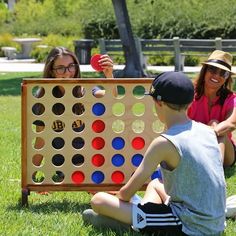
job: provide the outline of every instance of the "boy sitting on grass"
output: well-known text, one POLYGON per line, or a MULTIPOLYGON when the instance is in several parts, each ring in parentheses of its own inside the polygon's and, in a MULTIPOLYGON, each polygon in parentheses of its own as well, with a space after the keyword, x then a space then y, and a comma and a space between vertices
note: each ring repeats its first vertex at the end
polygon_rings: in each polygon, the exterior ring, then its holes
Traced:
POLYGON ((194 90, 192 82, 182 72, 166 72, 157 76, 153 82, 149 94, 153 99, 157 114, 159 118, 166 126, 167 130, 158 137, 153 140, 146 152, 143 161, 129 180, 118 192, 116 196, 101 192, 94 195, 91 201, 92 209, 85 210, 83 214, 84 221, 92 223, 96 226, 100 226, 115 227, 120 224, 125 226, 132 225, 133 229, 152 234, 158 234, 162 233, 172 235, 220 235, 225 227, 225 181, 221 155, 216 135, 211 128, 203 124, 190 120, 187 115, 186 111, 194 96, 194 90), (163 184, 157 179, 150 182, 147 187, 144 197, 140 203, 136 205, 130 201, 136 192, 138 192, 155 170, 160 163, 163 179, 163 184))

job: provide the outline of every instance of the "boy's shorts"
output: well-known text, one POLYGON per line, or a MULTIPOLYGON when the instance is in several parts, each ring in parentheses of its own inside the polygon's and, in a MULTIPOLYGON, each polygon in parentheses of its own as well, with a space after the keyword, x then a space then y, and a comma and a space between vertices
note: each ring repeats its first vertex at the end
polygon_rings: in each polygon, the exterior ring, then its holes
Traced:
POLYGON ((132 213, 133 223, 133 229, 144 233, 150 233, 160 235, 165 234, 178 236, 176 235, 187 235, 182 232, 182 224, 179 218, 175 216, 174 215, 170 207, 164 204, 157 204, 149 202, 143 205, 139 204, 137 205, 133 205, 132 213))

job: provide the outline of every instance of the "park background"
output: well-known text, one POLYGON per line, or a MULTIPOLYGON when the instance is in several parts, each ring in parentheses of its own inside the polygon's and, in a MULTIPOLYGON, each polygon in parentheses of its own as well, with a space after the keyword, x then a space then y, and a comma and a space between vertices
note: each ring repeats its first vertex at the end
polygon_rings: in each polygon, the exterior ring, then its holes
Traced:
MULTIPOLYGON (((5 46, 20 47, 18 43, 11 41, 15 37, 39 37, 43 40, 38 44, 47 45, 49 48, 35 47, 31 56, 39 62, 43 62, 50 48, 55 46, 62 45, 74 51, 74 40, 85 39, 92 39, 96 41, 93 49, 93 53, 98 51, 98 38, 113 39, 119 39, 119 32, 116 22, 112 0, 25 0, 17 0, 13 10, 9 10, 6 5, 7 0, 0 0, 0 47, 5 46)), ((219 37, 226 39, 236 39, 236 0, 230 0, 225 1, 217 0, 172 0, 168 1, 162 0, 127 0, 127 6, 133 33, 135 37, 148 39, 165 38, 172 38, 177 36, 180 38, 205 39, 212 39, 219 37)), ((158 56, 149 58, 149 63, 153 65, 168 65, 173 64, 173 58, 166 56, 158 56)), ((187 66, 197 65, 202 61, 200 57, 188 56, 185 61, 187 66)), ((116 63, 124 63, 124 59, 120 57, 115 58, 116 63)))
MULTIPOLYGON (((89 206, 90 195, 85 192, 54 192, 45 197, 32 192, 29 198, 29 208, 22 208, 19 202, 21 195, 21 104, 21 90, 20 85, 23 77, 41 77, 41 73, 1 73, 0 78, 0 159, 1 163, 0 188, 0 235, 101 235, 138 235, 137 233, 96 229, 91 226, 83 225, 81 212, 89 206)), ((74 50, 73 40, 89 38, 96 41, 100 38, 119 38, 114 12, 111 0, 18 0, 13 11, 7 9, 5 1, 0 0, 0 47, 7 46, 20 47, 11 40, 15 37, 41 37, 43 41, 39 44, 48 44, 49 48, 34 48, 31 56, 43 63, 50 47, 62 45, 74 50)), ((183 38, 192 38, 205 39, 218 37, 236 39, 236 1, 230 0, 225 1, 219 0, 169 0, 126 0, 133 32, 137 36, 141 38, 172 38, 176 36, 183 38)), ((236 194, 235 167, 226 171, 228 195, 236 194)), ((161 57, 153 57, 149 62, 155 65, 167 65, 171 64, 171 58, 161 57)), ((230 236, 236 235, 236 222, 228 219, 225 235, 230 236)), ((83 73, 81 77, 96 77, 101 75, 93 73, 83 73)), ((190 57, 189 63, 199 64, 199 58, 190 57)), ((117 63, 122 63, 123 58, 117 58, 117 63)), ((196 74, 190 74, 192 79, 196 74)), ((95 47, 94 52, 99 50, 95 47)))

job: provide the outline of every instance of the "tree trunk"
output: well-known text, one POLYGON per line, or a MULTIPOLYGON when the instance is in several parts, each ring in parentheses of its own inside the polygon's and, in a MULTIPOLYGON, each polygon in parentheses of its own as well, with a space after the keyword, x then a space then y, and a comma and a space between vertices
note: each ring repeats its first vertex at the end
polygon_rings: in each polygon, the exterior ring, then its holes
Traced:
POLYGON ((125 59, 125 67, 123 71, 118 71, 120 72, 116 74, 116 77, 135 78, 143 77, 147 77, 142 67, 140 59, 140 56, 137 49, 132 31, 128 13, 126 2, 126 0, 112 0, 114 8, 116 19, 121 40, 123 47, 125 59))

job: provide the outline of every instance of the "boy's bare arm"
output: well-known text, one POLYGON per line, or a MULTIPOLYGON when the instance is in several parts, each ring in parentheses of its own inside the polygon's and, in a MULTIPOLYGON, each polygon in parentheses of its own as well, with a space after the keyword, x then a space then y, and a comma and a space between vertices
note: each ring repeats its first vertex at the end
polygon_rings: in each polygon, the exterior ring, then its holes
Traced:
POLYGON ((221 122, 218 122, 218 124, 213 125, 214 131, 216 132, 217 136, 222 136, 226 134, 235 130, 236 126, 236 108, 235 106, 232 110, 228 111, 227 119, 221 122))
POLYGON ((144 158, 142 162, 125 186, 123 186, 120 190, 117 195, 120 199, 125 201, 129 201, 132 196, 138 191, 139 191, 144 184, 151 175, 156 169, 158 165, 159 164, 163 161, 164 161, 173 168, 173 167, 177 166, 179 160, 179 156, 175 148, 174 147, 168 140, 161 136, 160 136, 154 140, 153 141, 148 148, 145 154, 144 158))

